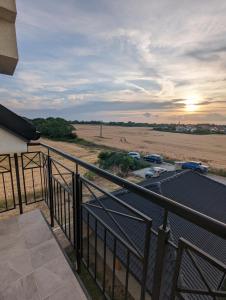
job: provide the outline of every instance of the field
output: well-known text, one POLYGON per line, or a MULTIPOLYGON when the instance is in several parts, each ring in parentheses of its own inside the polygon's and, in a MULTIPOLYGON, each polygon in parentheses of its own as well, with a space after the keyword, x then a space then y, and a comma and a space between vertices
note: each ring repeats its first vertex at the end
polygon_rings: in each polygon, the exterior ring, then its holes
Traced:
MULTIPOLYGON (((42 138, 41 142, 70 154, 87 162, 92 164, 96 164, 98 160, 98 155, 101 151, 101 147, 90 147, 78 145, 71 143, 47 140, 42 138)), ((13 207, 13 188, 14 186, 15 201, 18 205, 18 200, 16 186, 16 181, 14 161, 12 158, 11 162, 12 166, 12 172, 13 186, 12 184, 10 172, 4 173, 0 173, 0 212, 13 207)), ((24 173, 27 197, 29 203, 34 201, 34 189, 36 201, 42 198, 41 187, 41 180, 39 168, 31 170, 27 169, 24 173)), ((81 167, 79 167, 79 173, 109 191, 112 191, 120 187, 92 173, 81 167)), ((75 172, 76 168, 75 163, 74 163, 58 155, 51 153, 53 158, 59 163, 75 172)), ((22 191, 23 202, 25 200, 24 195, 24 183, 22 177, 21 161, 19 158, 20 172, 20 176, 22 191)), ((85 187, 83 193, 83 201, 90 199, 90 194, 85 187)), ((45 148, 41 148, 38 146, 30 147, 29 151, 36 151, 41 150, 46 152, 45 148)), ((140 181, 140 179, 132 175, 130 175, 127 179, 134 182, 140 181)), ((9 168, 8 164, 8 160, 4 160, 1 164, 2 167, 9 168)), ((61 173, 65 173, 67 171, 58 164, 57 167, 61 173)), ((64 175, 64 179, 71 181, 71 175, 64 175)), ((53 173, 57 173, 55 168, 53 165, 53 173)), ((39 164, 38 156, 36 156, 37 162, 39 164)), ((27 159, 24 163, 26 165, 28 161, 27 159)), ((100 193, 96 191, 96 196, 100 193)), ((14 210, 10 213, 10 214, 14 214, 14 210)), ((57 175, 58 180, 61 178, 57 175)), ((29 157, 36 155, 32 154, 29 157)))
POLYGON ((178 160, 199 160, 208 165, 213 169, 222 169, 226 170, 226 135, 190 135, 186 134, 162 132, 154 131, 149 128, 129 127, 107 126, 103 126, 103 138, 100 137, 100 126, 90 125, 76 125, 76 131, 79 137, 94 143, 128 151, 138 151, 144 153, 158 153, 169 159, 178 160))

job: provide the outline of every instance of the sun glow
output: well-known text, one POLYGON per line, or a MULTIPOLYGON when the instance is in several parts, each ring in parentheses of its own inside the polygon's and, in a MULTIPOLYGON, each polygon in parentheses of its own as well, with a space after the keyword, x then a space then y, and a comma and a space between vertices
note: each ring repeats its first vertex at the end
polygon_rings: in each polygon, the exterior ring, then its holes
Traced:
POLYGON ((188 96, 185 102, 185 110, 188 112, 193 112, 197 111, 199 107, 198 106, 199 100, 198 102, 199 97, 196 95, 191 95, 193 96, 188 96))

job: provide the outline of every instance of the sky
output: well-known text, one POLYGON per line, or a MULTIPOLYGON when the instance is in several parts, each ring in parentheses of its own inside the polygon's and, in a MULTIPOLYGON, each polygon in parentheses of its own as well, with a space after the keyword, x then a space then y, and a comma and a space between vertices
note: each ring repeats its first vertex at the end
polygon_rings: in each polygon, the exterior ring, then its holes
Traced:
POLYGON ((0 103, 29 118, 39 117, 58 116, 71 120, 87 120, 152 122, 211 123, 226 124, 226 0, 220 0, 71 0, 17 0, 17 32, 19 55, 19 64, 13 77, 0 75, 0 103))

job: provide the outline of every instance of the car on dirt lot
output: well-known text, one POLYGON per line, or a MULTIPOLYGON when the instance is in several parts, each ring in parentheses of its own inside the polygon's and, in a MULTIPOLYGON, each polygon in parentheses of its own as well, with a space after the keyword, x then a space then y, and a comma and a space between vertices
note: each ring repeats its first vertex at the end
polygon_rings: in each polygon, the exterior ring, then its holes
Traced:
POLYGON ((208 172, 208 166, 203 165, 201 162, 190 161, 188 162, 184 162, 181 166, 182 169, 190 169, 196 171, 197 171, 204 174, 208 172))
POLYGON ((146 171, 145 176, 145 178, 148 178, 157 177, 166 172, 167 172, 167 169, 159 167, 153 167, 146 171))
POLYGON ((138 159, 138 161, 141 157, 139 152, 129 152, 128 155, 133 158, 136 159, 138 159))
POLYGON ((163 157, 161 155, 155 154, 150 154, 152 155, 147 155, 143 157, 143 159, 149 162, 161 164, 163 161, 163 157))

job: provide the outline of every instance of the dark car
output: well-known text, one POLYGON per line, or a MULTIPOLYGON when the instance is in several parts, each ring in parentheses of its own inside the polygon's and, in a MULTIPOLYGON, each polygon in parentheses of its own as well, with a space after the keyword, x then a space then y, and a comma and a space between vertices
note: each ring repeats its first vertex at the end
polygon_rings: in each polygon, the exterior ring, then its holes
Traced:
POLYGON ((150 154, 152 155, 147 155, 143 157, 143 159, 149 162, 161 164, 163 161, 163 157, 161 155, 155 154, 150 154))
POLYGON ((183 168, 181 169, 189 169, 197 171, 201 173, 207 173, 208 171, 208 166, 203 165, 201 162, 189 161, 191 162, 187 162, 183 163, 181 167, 183 168))

